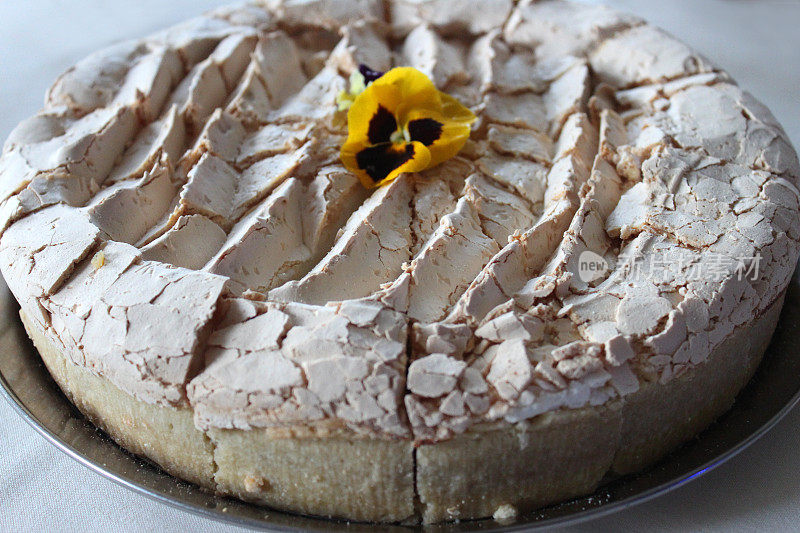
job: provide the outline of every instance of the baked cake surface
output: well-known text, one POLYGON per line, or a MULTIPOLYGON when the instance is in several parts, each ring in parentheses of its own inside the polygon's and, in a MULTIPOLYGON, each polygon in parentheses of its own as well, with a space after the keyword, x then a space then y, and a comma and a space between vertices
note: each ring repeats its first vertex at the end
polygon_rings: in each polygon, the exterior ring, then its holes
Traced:
POLYGON ((14 129, 0 157, 0 268, 21 307, 25 325, 57 382, 83 411, 131 451, 149 456, 169 471, 213 490, 299 512, 373 521, 441 521, 512 513, 594 490, 604 476, 639 470, 695 434, 727 408, 756 367, 772 333, 799 252, 798 159, 784 131, 768 110, 712 63, 656 27, 606 8, 556 1, 489 0, 481 3, 438 0, 285 0, 224 8, 143 39, 125 42, 93 54, 62 74, 48 92, 43 110, 14 129), (431 169, 368 190, 338 160, 348 127, 336 99, 361 63, 382 72, 399 65, 416 67, 478 115, 470 139, 459 155, 431 169))

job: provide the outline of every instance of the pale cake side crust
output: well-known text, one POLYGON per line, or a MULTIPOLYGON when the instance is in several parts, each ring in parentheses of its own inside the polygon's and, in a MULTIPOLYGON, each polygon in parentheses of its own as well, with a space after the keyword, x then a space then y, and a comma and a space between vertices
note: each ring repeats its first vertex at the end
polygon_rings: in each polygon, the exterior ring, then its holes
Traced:
POLYGON ((682 376, 665 384, 644 382, 639 391, 626 398, 623 410, 623 421, 619 447, 612 466, 612 473, 623 475, 638 471, 650 465, 690 438, 698 434, 717 418, 731 408, 738 393, 752 378, 769 344, 777 324, 785 296, 785 292, 762 315, 743 327, 739 328, 712 352, 708 362, 697 366, 682 376))
POLYGON ((159 407, 139 401, 93 373, 68 361, 35 324, 21 313, 25 327, 55 380, 78 408, 126 449, 153 460, 172 474, 218 492, 279 508, 318 515, 382 522, 420 520, 424 523, 491 516, 503 504, 524 510, 592 492, 607 474, 625 474, 644 468, 696 434, 728 409, 757 367, 777 323, 783 303, 783 295, 758 318, 736 330, 714 350, 708 362, 665 384, 649 383, 623 401, 599 407, 552 412, 506 429, 473 430, 450 440, 413 449, 410 441, 367 439, 343 435, 326 438, 272 438, 263 430, 213 430, 205 434, 194 427, 190 408, 159 407))
POLYGON ((71 362, 41 330, 38 324, 21 311, 20 316, 27 332, 51 374, 72 403, 97 426, 102 429, 124 448, 133 453, 151 459, 169 473, 207 488, 213 488, 214 465, 212 445, 207 437, 194 427, 192 409, 153 405, 135 399, 107 380, 71 362))
POLYGON ((354 435, 319 438, 272 438, 263 430, 225 430, 213 429, 208 432, 215 445, 215 460, 218 468, 215 477, 217 491, 246 500, 298 513, 345 518, 352 520, 378 522, 403 522, 414 518, 414 475, 413 446, 410 441, 361 438, 354 435))
POLYGON ((621 424, 620 410, 613 405, 547 413, 525 424, 482 432, 474 430, 436 444, 421 446, 417 451, 417 489, 422 507, 422 520, 426 523, 491 516, 503 505, 512 505, 516 510, 530 509, 592 492, 609 469, 617 449, 621 424))
POLYGON ((355 436, 334 436, 326 438, 270 438, 261 430, 211 430, 208 435, 196 429, 191 408, 175 408, 148 404, 134 398, 103 378, 69 361, 28 317, 21 311, 22 322, 51 374, 68 397, 84 415, 129 451, 154 461, 171 474, 217 492, 291 511, 364 521, 395 522, 406 520, 414 515, 414 484, 412 443, 408 441, 359 438, 355 436))
POLYGON ((417 451, 417 491, 423 504, 422 520, 427 523, 492 515, 501 505, 512 505, 522 511, 593 492, 606 474, 626 474, 645 468, 697 434, 730 408, 736 395, 752 376, 769 344, 783 305, 783 295, 759 317, 736 330, 712 352, 709 360, 666 384, 648 383, 622 401, 600 407, 550 413, 538 417, 530 423, 484 433, 470 432, 441 443, 421 446, 417 451))

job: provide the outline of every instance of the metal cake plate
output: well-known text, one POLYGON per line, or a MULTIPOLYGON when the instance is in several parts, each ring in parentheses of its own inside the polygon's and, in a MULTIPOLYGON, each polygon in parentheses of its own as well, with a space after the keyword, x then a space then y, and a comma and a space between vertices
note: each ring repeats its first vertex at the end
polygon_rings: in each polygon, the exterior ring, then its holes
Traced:
MULTIPOLYGON (((83 417, 66 398, 52 379, 25 333, 17 314, 18 305, 0 279, 0 383, 6 397, 22 417, 59 449, 96 472, 130 489, 169 505, 214 519, 249 527, 281 531, 411 531, 413 526, 378 526, 315 518, 280 512, 209 493, 165 473, 153 464, 125 451, 83 417)), ((459 523, 424 527, 420 529, 438 532, 527 530, 581 522, 638 504, 685 484, 734 456, 763 435, 781 419, 800 399, 800 335, 800 278, 795 271, 777 330, 763 361, 754 378, 739 395, 733 408, 700 435, 648 470, 609 482, 590 495, 519 516, 515 522, 502 525, 492 520, 466 521, 459 523)))

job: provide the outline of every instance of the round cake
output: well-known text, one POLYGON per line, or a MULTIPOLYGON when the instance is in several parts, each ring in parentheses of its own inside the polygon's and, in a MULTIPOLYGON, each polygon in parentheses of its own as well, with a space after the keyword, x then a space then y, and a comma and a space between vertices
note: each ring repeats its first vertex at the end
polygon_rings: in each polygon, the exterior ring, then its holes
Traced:
POLYGON ((516 513, 594 491, 603 480, 641 470, 696 434, 727 409, 751 377, 770 339, 800 250, 799 162, 786 134, 767 109, 709 61, 653 25, 606 8, 558 1, 462 0, 271 0, 217 10, 141 40, 123 42, 89 56, 63 73, 48 91, 43 109, 12 131, 0 158, 0 268, 21 308, 22 321, 53 377, 76 407, 129 451, 149 458, 174 475, 211 490, 288 511, 360 521, 422 523, 490 517, 511 519, 516 513), (409 86, 423 82, 438 111, 405 95, 395 103, 446 115, 402 127, 380 103, 367 123, 357 117, 391 75, 409 86))

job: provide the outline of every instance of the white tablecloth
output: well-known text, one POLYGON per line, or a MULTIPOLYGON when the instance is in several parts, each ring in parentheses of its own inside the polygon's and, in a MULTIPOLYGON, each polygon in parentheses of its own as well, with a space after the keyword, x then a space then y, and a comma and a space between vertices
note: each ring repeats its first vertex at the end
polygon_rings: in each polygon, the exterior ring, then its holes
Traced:
MULTIPOLYGON (((114 484, 73 461, 50 445, 13 412, 6 402, 0 401, 0 531, 235 531, 239 530, 162 505, 114 484)), ((209 0, 69 0, 0 0, 0 138, 4 139, 16 123, 38 110, 46 87, 66 67, 98 47, 155 30, 221 3, 209 0)), ((662 498, 572 529, 576 531, 687 531, 797 531, 800 526, 800 446, 800 410, 796 409, 763 439, 720 468, 662 498)), ((716 0, 608 0, 608 4, 645 16, 697 48, 730 72, 745 87, 767 104, 787 129, 796 146, 800 146, 800 6, 798 1, 716 0)))

